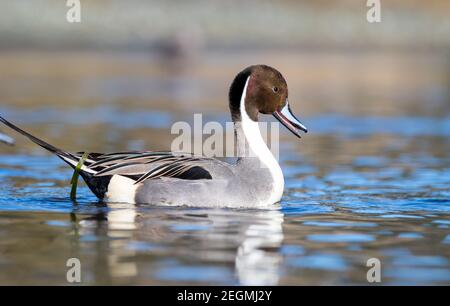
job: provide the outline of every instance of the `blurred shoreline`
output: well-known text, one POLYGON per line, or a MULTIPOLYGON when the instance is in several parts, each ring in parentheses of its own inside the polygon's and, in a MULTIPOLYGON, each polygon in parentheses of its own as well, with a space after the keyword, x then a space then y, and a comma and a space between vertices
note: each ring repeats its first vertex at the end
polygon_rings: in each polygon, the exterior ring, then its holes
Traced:
POLYGON ((67 8, 66 1, 42 0, 29 1, 20 0, 16 1, 0 1, 0 8, 3 13, 0 22, 0 49, 19 48, 57 49, 62 50, 91 48, 127 50, 148 50, 180 42, 215 49, 283 48, 346 49, 380 49, 387 48, 448 50, 450 46, 450 20, 448 16, 450 2, 443 0, 420 1, 416 0, 399 0, 381 1, 381 23, 369 23, 366 18, 369 8, 364 1, 342 0, 293 1, 247 0, 210 1, 198 0, 183 1, 179 0, 167 1, 161 0, 141 1, 137 0, 123 1, 117 0, 103 1, 99 0, 81 1, 81 23, 70 23, 66 21, 67 8))
POLYGON ((291 99, 302 114, 311 115, 322 113, 364 114, 389 116, 394 115, 418 115, 445 116, 450 111, 450 58, 446 53, 387 50, 381 52, 337 51, 317 52, 311 49, 295 50, 261 50, 240 50, 236 52, 201 50, 188 54, 174 54, 163 52, 123 52, 116 50, 50 51, 18 50, 0 52, 0 97, 1 105, 17 107, 64 107, 90 105, 100 105, 112 103, 130 107, 189 113, 208 111, 227 113, 228 86, 237 72, 252 64, 264 63, 275 67, 281 71, 288 81, 291 99))
POLYGON ((364 1, 341 0, 293 1, 246 0, 210 1, 199 0, 103 1, 97 0, 81 1, 81 23, 69 23, 66 19, 68 8, 65 1, 45 0, 0 1, 0 9, 3 13, 0 24, 0 105, 19 108, 71 107, 112 104, 130 108, 185 113, 209 111, 227 113, 228 86, 237 72, 250 65, 263 63, 279 69, 287 79, 293 106, 304 116, 326 113, 377 116, 417 115, 445 117, 450 111, 450 2, 441 0, 381 1, 381 23, 369 23, 366 17, 369 9, 364 1))

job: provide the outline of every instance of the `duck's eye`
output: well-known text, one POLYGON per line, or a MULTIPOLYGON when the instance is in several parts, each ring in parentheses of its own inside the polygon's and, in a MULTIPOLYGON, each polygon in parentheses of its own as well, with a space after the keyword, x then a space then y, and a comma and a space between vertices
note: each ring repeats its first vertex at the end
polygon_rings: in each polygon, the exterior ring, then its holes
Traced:
POLYGON ((272 88, 272 89, 274 93, 278 93, 279 89, 279 88, 275 86, 275 87, 272 88))

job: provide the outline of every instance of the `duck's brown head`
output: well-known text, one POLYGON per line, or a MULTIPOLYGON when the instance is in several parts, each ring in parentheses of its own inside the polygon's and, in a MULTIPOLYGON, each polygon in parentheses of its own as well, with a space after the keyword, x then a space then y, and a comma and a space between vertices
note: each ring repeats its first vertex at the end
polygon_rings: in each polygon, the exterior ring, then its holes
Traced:
POLYGON ((306 128, 291 112, 288 101, 288 89, 286 81, 280 72, 273 68, 265 65, 255 65, 246 68, 237 75, 231 85, 229 95, 230 110, 233 121, 242 121, 243 116, 247 117, 251 120, 257 122, 259 113, 264 114, 271 114, 275 117, 293 133, 300 138, 300 131, 308 132, 306 128), (245 114, 241 113, 245 111, 245 114))

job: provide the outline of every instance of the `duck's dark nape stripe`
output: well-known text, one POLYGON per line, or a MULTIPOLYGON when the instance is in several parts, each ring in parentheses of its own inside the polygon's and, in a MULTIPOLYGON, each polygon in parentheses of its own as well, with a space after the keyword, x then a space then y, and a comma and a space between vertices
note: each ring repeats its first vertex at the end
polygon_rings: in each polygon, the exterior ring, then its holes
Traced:
POLYGON ((246 82, 248 78, 252 72, 253 66, 250 66, 239 73, 235 78, 232 83, 230 87, 229 94, 229 105, 231 114, 233 121, 241 121, 240 108, 240 102, 246 82))

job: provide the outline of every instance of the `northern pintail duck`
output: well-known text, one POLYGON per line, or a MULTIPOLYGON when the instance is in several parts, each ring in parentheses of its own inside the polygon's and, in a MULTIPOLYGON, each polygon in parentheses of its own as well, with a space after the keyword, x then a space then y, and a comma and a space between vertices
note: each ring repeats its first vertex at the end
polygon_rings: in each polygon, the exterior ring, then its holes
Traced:
MULTIPOLYGON (((289 106, 287 84, 283 76, 274 68, 264 65, 255 65, 245 69, 236 76, 229 89, 229 106, 236 136, 238 158, 235 164, 231 164, 215 159, 183 153, 167 152, 124 152, 104 154, 90 153, 84 156, 86 158, 80 170, 80 174, 92 192, 100 199, 110 202, 221 207, 254 207, 270 205, 280 201, 284 188, 284 179, 282 171, 277 161, 265 143, 259 129, 258 120, 259 114, 271 114, 294 134, 300 138, 301 131, 307 132, 306 128, 292 113, 289 106)), ((71 153, 55 147, 39 139, 0 117, 0 121, 49 151, 55 154, 75 169, 84 153, 71 153)))

